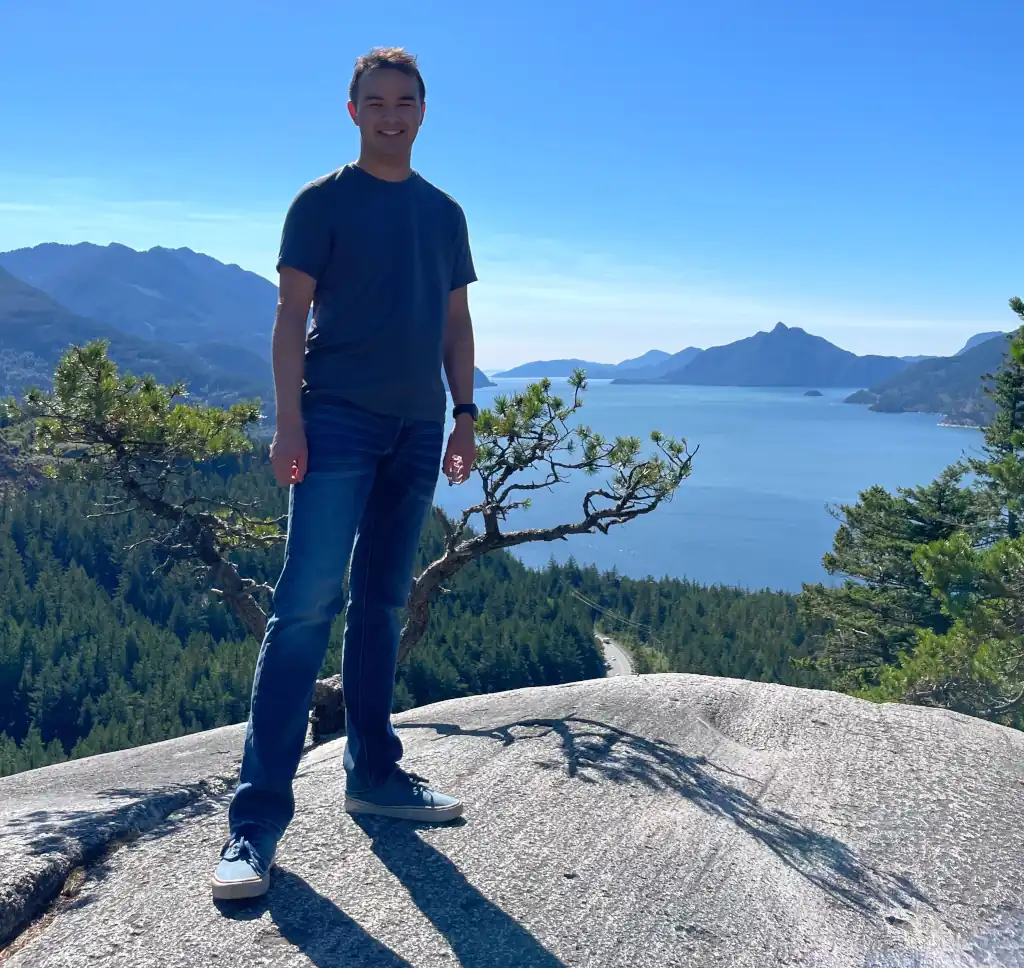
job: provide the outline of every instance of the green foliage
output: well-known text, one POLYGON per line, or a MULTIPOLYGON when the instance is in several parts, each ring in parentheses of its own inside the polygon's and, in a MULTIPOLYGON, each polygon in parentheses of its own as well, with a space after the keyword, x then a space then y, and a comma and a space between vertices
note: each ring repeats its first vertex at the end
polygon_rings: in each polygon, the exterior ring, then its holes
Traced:
MULTIPOLYGON (((1024 729, 1024 540, 1020 533, 1020 516, 1024 498, 1024 327, 1011 340, 1007 354, 988 391, 995 413, 985 431, 984 455, 953 466, 928 487, 899 491, 895 496, 875 487, 863 493, 857 505, 841 508, 845 520, 836 535, 833 553, 824 559, 827 569, 847 576, 842 588, 806 587, 800 605, 820 649, 806 665, 826 674, 831 686, 868 699, 933 705, 1024 729), (973 476, 968 487, 963 484, 968 471, 973 476)), ((1014 298, 1009 304, 1024 324, 1024 302, 1014 298)))
MULTIPOLYGON (((230 609, 182 564, 165 571, 153 546, 144 540, 152 525, 144 512, 92 519, 88 511, 106 498, 103 482, 55 481, 30 491, 5 491, 0 499, 0 766, 5 773, 57 760, 141 744, 245 719, 258 645, 230 609)), ((466 566, 435 606, 426 638, 400 672, 397 708, 474 693, 600 676, 604 668, 586 608, 551 591, 554 580, 498 553, 466 566)), ((188 490, 224 494, 279 510, 287 494, 275 484, 264 456, 256 455, 235 464, 209 463, 193 469, 183 486, 188 490)), ((238 560, 241 573, 261 582, 273 581, 281 566, 282 546, 250 549, 238 560)), ((334 625, 324 675, 339 671, 344 615, 334 625)), ((422 560, 436 554, 444 541, 440 526, 432 522, 423 538, 422 560)))
MULTIPOLYGON (((145 540, 154 525, 145 512, 93 518, 89 510, 109 499, 104 481, 52 481, 30 490, 6 490, 0 497, 0 770, 8 773, 63 759, 134 746, 246 719, 257 645, 231 610, 184 564, 165 569, 156 548, 145 540)), ((619 625, 608 611, 652 625, 665 654, 673 669, 793 682, 808 680, 790 668, 788 657, 799 637, 793 598, 672 582, 641 582, 567 565, 533 571, 504 552, 494 552, 466 564, 434 603, 425 637, 400 668, 394 708, 400 710, 446 698, 603 676, 603 659, 593 639, 593 619, 600 618, 614 632, 619 625)), ((287 493, 275 485, 264 453, 194 465, 181 483, 181 490, 259 505, 272 514, 282 512, 287 493)), ((249 548, 237 556, 240 573, 260 583, 274 580, 281 566, 282 546, 249 548)), ((441 524, 432 521, 424 533, 419 565, 435 559, 446 541, 441 524)), ((339 671, 344 615, 334 623, 323 675, 339 671)))
POLYGON ((949 628, 949 621, 914 561, 915 549, 955 534, 959 530, 978 530, 981 518, 975 494, 962 485, 963 470, 954 466, 928 486, 898 489, 894 495, 876 486, 863 491, 857 504, 840 506, 835 515, 842 521, 834 537, 833 550, 822 559, 828 573, 846 576, 842 586, 806 585, 800 598, 800 614, 820 647, 813 664, 829 677, 832 688, 851 692, 877 684, 880 671, 895 662, 900 652, 912 646, 920 628, 941 633, 949 628))
POLYGON ((580 519, 547 529, 524 532, 501 542, 503 547, 527 540, 553 540, 570 534, 602 532, 653 511, 671 497, 690 473, 693 457, 685 442, 654 431, 649 435, 657 453, 645 455, 639 437, 620 436, 610 440, 575 419, 582 406, 587 383, 583 370, 578 370, 568 379, 573 398, 567 401, 552 393, 552 382, 545 378, 510 396, 500 395, 480 415, 476 432, 479 443, 476 472, 483 485, 484 498, 481 504, 467 509, 453 534, 453 545, 476 515, 483 517, 484 542, 499 537, 499 525, 513 509, 529 506, 531 494, 564 482, 575 472, 604 479, 584 494, 580 519))
POLYGON ((815 670, 800 668, 796 661, 810 653, 797 612, 797 596, 769 591, 751 592, 724 586, 705 586, 677 579, 637 580, 570 563, 564 566, 549 565, 549 573, 561 574, 568 593, 588 607, 595 621, 611 636, 628 648, 639 663, 636 672, 667 671, 738 678, 806 687, 820 687, 824 682, 815 670))
POLYGON ((148 514, 154 527, 147 539, 159 546, 167 565, 186 560, 207 577, 242 618, 251 634, 262 635, 267 616, 253 595, 269 588, 239 577, 232 553, 283 540, 282 521, 255 513, 259 505, 241 503, 197 489, 185 494, 183 484, 195 463, 246 454, 253 446, 249 433, 259 421, 258 403, 237 403, 228 408, 184 402, 185 385, 164 386, 152 378, 122 374, 108 356, 104 340, 67 350, 57 367, 50 391, 33 389, 21 404, 9 400, 2 415, 8 436, 19 433, 18 450, 52 475, 68 480, 107 482, 112 499, 99 513, 116 516, 142 510, 148 514))

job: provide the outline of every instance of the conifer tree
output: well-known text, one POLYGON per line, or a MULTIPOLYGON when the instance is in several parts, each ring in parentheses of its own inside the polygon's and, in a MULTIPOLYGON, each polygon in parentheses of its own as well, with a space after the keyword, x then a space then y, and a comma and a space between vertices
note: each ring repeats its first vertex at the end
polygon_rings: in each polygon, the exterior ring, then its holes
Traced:
POLYGON ((848 576, 841 589, 807 585, 801 597, 801 611, 821 649, 802 663, 825 674, 833 688, 878 701, 896 701, 937 706, 1024 728, 1024 543, 1020 523, 1024 499, 1024 301, 1014 297, 1009 304, 1023 324, 1011 340, 1005 360, 988 389, 998 410, 985 432, 982 454, 952 466, 927 488, 901 490, 892 496, 879 487, 867 490, 856 505, 842 508, 844 519, 825 564, 830 571, 848 576), (974 477, 969 487, 962 483, 968 471, 974 477))

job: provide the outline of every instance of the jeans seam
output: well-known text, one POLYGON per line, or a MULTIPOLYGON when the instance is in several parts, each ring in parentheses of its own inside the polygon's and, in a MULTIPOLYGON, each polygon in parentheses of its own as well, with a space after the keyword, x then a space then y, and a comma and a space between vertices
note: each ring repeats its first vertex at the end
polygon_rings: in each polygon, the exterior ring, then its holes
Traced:
MULTIPOLYGON (((357 689, 360 714, 363 708, 363 695, 364 677, 363 672, 367 622, 367 603, 369 580, 374 547, 374 534, 376 527, 377 513, 373 499, 371 494, 367 507, 374 505, 370 530, 367 540, 367 550, 363 572, 363 583, 360 606, 361 610, 361 623, 359 641, 357 675, 357 689)), ((362 754, 365 761, 368 757, 364 741, 362 754)))

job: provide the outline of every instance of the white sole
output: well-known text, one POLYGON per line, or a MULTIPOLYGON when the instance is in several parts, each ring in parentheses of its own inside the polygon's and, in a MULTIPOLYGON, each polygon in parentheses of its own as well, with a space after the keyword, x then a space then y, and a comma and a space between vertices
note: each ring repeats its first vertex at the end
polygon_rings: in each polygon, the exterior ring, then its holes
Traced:
POLYGON ((212 880, 212 892, 214 900, 239 900, 260 897, 266 894, 269 888, 270 876, 269 871, 261 878, 256 878, 240 881, 220 881, 215 875, 212 880))
POLYGON ((351 814, 370 814, 389 818, 434 823, 441 823, 451 821, 463 815, 464 807, 463 803, 457 803, 449 807, 437 808, 393 807, 383 806, 346 796, 344 806, 345 811, 351 814))

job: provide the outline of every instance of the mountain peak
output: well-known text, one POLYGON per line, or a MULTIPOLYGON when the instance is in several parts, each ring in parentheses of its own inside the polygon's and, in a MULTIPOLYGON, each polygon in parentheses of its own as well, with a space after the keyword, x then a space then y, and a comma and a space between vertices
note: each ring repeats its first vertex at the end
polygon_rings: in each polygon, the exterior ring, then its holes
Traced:
POLYGON ((783 322, 779 321, 771 331, 773 333, 785 332, 789 329, 783 322))

